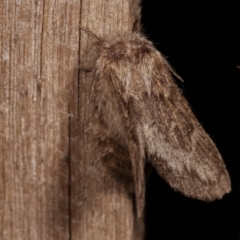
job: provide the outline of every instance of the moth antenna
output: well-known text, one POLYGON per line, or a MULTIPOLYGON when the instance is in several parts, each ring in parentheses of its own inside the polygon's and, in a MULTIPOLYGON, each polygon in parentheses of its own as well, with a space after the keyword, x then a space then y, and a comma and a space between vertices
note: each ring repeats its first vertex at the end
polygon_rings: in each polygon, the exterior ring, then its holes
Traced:
POLYGON ((84 27, 80 26, 79 27, 80 29, 94 36, 99 42, 103 43, 105 41, 99 37, 91 31, 88 29, 84 27))
MULTIPOLYGON (((99 37, 91 31, 88 29, 84 27, 80 26, 79 25, 79 29, 80 29, 95 37, 102 45, 104 41, 104 40, 99 37)), ((95 76, 94 76, 91 89, 90 95, 88 100, 87 103, 88 104, 90 103, 90 99, 91 99, 93 95, 93 91, 95 84, 95 76)), ((79 69, 82 70, 86 72, 90 72, 94 69, 87 67, 84 66, 79 69)))

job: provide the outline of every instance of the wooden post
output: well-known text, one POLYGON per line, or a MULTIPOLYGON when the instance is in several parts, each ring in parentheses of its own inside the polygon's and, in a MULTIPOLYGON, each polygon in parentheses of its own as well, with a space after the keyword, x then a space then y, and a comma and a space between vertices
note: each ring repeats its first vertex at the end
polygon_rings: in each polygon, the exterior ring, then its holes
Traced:
POLYGON ((13 239, 21 240, 56 239, 60 240, 77 239, 87 240, 142 239, 143 235, 142 228, 134 229, 133 198, 118 188, 102 168, 101 164, 96 162, 96 155, 90 123, 93 112, 93 108, 89 100, 93 76, 92 72, 88 73, 80 70, 79 65, 94 67, 95 55, 91 45, 93 37, 79 29, 79 25, 87 28, 97 35, 102 37, 131 30, 135 21, 139 16, 139 1, 121 0, 110 1, 86 0, 68 0, 54 1, 50 0, 20 1, 12 1, 2 0, 0 4, 0 182, 0 239, 7 240, 13 239))

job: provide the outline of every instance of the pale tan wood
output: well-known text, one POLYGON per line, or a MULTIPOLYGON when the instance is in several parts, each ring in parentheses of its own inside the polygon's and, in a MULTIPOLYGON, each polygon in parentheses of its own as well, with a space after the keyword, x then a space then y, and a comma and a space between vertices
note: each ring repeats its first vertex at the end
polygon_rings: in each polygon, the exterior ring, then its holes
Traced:
POLYGON ((2 0, 0 4, 0 89, 0 169, 1 173, 0 186, 0 240, 21 240, 53 239, 64 240, 69 239, 69 152, 69 116, 68 107, 70 91, 74 76, 74 70, 78 65, 79 39, 78 23, 80 4, 78 0, 66 1, 53 1, 49 0, 41 1, 12 1, 2 0))
POLYGON ((143 234, 134 222, 133 205, 133 198, 123 191, 117 185, 106 173, 100 163, 96 163, 96 155, 90 122, 93 111, 91 103, 87 104, 90 95, 93 73, 87 73, 79 69, 79 65, 94 67, 94 63, 96 56, 92 48, 93 37, 79 29, 79 25, 86 27, 99 36, 108 37, 117 32, 122 33, 131 30, 134 22, 138 16, 138 1, 123 0, 105 1, 92 0, 26 1, 15 1, 1 0, 0 5, 0 182, 0 239, 6 240, 71 239, 98 240, 117 239, 141 239, 143 234))

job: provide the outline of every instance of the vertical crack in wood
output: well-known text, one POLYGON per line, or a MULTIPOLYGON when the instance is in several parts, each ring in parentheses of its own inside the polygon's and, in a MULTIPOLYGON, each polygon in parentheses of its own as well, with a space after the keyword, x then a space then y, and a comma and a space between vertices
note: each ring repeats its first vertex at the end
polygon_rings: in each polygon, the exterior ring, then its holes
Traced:
MULTIPOLYGON (((79 27, 79 42, 78 47, 79 45, 78 54, 78 67, 77 84, 77 115, 79 116, 80 96, 80 88, 79 90, 80 86, 80 60, 81 44, 81 30, 79 27)), ((81 26, 81 22, 82 10, 82 1, 80 1, 80 7, 79 11, 80 17, 79 22, 79 26, 81 26)))
MULTIPOLYGON (((69 219, 68 223, 69 239, 70 240, 72 239, 72 222, 71 205, 71 153, 70 149, 71 150, 70 146, 71 142, 71 116, 69 116, 68 119, 68 152, 68 214, 69 219)), ((68 111, 70 114, 70 108, 68 105, 68 111)))
MULTIPOLYGON (((43 35, 44 29, 44 18, 42 18, 41 33, 41 41, 40 45, 41 43, 40 48, 41 46, 40 53, 40 78, 41 82, 43 80, 42 78, 43 74, 42 76, 43 66, 43 43, 44 33, 43 35)), ((43 1, 42 14, 44 17, 45 5, 45 0, 43 1)))

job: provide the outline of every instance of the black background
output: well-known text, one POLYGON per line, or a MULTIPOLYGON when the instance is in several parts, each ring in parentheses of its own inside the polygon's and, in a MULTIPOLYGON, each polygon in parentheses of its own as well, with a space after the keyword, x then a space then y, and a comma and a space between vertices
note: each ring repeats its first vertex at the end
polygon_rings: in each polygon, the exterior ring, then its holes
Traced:
POLYGON ((174 192, 154 171, 147 183, 146 222, 146 240, 153 240, 157 239, 164 240, 189 240, 238 240, 240 228, 240 169, 239 165, 240 157, 240 71, 237 67, 240 63, 240 14, 238 4, 228 1, 209 1, 205 3, 198 1, 190 1, 186 3, 182 1, 143 0, 142 5, 142 28, 147 38, 153 42, 157 49, 163 53, 180 76, 184 79, 184 83, 179 83, 195 114, 200 122, 215 142, 224 159, 232 181, 232 192, 219 200, 209 203, 187 198, 179 193, 174 192))

